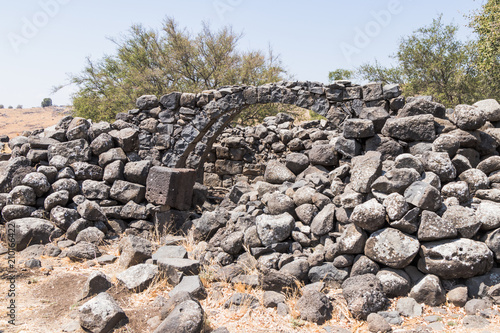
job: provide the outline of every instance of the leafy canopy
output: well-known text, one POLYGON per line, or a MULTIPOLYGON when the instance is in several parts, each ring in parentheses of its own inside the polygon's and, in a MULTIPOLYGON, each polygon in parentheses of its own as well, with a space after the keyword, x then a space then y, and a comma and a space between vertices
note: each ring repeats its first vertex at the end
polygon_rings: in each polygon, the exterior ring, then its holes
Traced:
MULTIPOLYGON (((87 64, 81 73, 70 75, 70 82, 78 86, 78 90, 73 97, 73 105, 78 115, 96 120, 112 120, 116 114, 135 107, 135 101, 140 95, 149 94, 160 96, 173 91, 188 92, 198 92, 223 86, 236 84, 257 85, 281 80, 285 74, 279 56, 275 56, 270 49, 267 54, 260 50, 238 51, 237 46, 242 35, 234 32, 229 26, 216 31, 212 30, 209 25, 204 23, 201 31, 197 34, 193 34, 185 29, 180 28, 172 18, 167 18, 163 23, 160 30, 147 29, 140 25, 133 25, 125 35, 118 39, 111 39, 117 46, 116 54, 108 55, 97 61, 87 58, 87 64)), ((267 113, 268 109, 261 107, 260 112, 267 113)), ((248 110, 253 114, 256 110, 248 110)))

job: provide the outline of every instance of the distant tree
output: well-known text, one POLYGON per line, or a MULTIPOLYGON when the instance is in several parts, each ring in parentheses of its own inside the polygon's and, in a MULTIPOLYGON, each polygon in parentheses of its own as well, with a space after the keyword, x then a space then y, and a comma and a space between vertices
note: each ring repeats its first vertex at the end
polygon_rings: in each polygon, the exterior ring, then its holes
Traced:
POLYGON ((24 107, 21 105, 17 105, 16 109, 21 109, 24 107))
POLYGON ((135 107, 135 99, 144 94, 162 95, 174 91, 197 93, 207 89, 236 84, 257 85, 281 80, 285 72, 278 56, 258 50, 252 51, 240 51, 236 48, 242 34, 235 33, 229 26, 216 31, 211 30, 208 24, 203 24, 202 31, 195 35, 179 27, 173 19, 167 17, 159 31, 147 29, 140 25, 134 25, 124 37, 112 40, 117 46, 116 55, 109 55, 97 61, 87 59, 87 65, 81 73, 70 75, 70 82, 78 85, 78 90, 73 97, 73 105, 77 115, 95 120, 111 120, 118 113, 135 107))
POLYGON ((381 82, 385 84, 396 83, 404 83, 405 80, 401 66, 395 67, 385 67, 381 65, 376 59, 374 64, 365 63, 359 67, 356 71, 356 76, 365 80, 373 82, 381 82))
POLYGON ((14 108, 10 105, 9 104, 8 109, 12 109, 14 108))
POLYGON ((43 107, 47 107, 52 106, 52 99, 50 98, 44 98, 41 103, 42 108, 43 107))
POLYGON ((356 77, 370 81, 380 81, 386 83, 402 83, 404 94, 408 96, 421 94, 434 96, 437 100, 449 107, 464 103, 472 103, 478 99, 481 93, 481 78, 474 65, 476 55, 473 48, 473 44, 460 41, 456 35, 458 27, 454 25, 443 25, 441 16, 433 20, 432 24, 418 29, 408 36, 402 38, 397 52, 393 57, 398 62, 395 67, 382 67, 376 60, 374 65, 365 63, 356 70, 356 77))
POLYGON ((4 109, 4 105, 2 104, 0 104, 0 109, 4 109))
POLYGON ((475 53, 477 56, 475 63, 483 81, 482 90, 486 97, 500 99, 500 0, 488 0, 483 5, 479 11, 475 12, 469 16, 470 22, 469 26, 473 28, 478 38, 474 45, 475 53))
POLYGON ((329 80, 329 82, 331 82, 339 80, 348 80, 352 79, 354 75, 354 71, 349 70, 345 69, 336 69, 336 70, 329 72, 328 76, 329 80))

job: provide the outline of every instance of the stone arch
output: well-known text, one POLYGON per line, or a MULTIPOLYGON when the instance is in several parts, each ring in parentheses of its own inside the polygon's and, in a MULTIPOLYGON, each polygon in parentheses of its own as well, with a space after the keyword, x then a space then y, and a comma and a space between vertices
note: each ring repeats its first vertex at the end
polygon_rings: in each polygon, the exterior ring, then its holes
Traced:
MULTIPOLYGON (((199 169, 203 167, 203 163, 214 142, 224 129, 247 107, 258 104, 277 103, 292 105, 311 110, 325 117, 335 125, 339 125, 347 118, 359 115, 362 108, 366 106, 379 106, 386 103, 385 99, 396 97, 400 94, 399 85, 382 87, 381 83, 373 83, 362 86, 356 85, 351 85, 349 81, 341 81, 327 85, 313 82, 283 81, 278 83, 268 84, 256 87, 252 86, 236 86, 224 87, 217 90, 206 91, 201 94, 196 95, 197 100, 195 114, 189 122, 185 122, 177 135, 173 137, 174 142, 172 146, 163 156, 162 163, 169 167, 199 169)), ((182 113, 182 97, 186 94, 174 93, 180 99, 180 103, 176 107, 175 111, 182 113)), ((163 99, 168 99, 171 94, 161 97, 160 103, 163 99)))

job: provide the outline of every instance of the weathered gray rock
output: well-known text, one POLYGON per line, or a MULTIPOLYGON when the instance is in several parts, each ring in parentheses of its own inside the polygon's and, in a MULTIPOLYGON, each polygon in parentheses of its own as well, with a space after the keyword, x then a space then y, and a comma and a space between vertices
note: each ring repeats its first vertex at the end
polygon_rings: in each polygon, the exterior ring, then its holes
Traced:
POLYGON ((444 279, 463 278, 468 278, 486 273, 493 267, 493 254, 489 248, 484 243, 462 238, 460 239, 439 241, 422 244, 418 266, 421 271, 431 274, 434 274, 444 279))
POLYGON ((353 190, 360 193, 369 193, 371 188, 372 183, 380 176, 382 171, 382 166, 381 155, 379 152, 369 151, 365 155, 352 158, 351 163, 352 164, 351 171, 351 182, 353 190))
POLYGON ((466 182, 468 185, 470 194, 474 194, 478 190, 488 189, 490 184, 487 175, 483 172, 477 169, 469 169, 459 174, 459 179, 466 182))
POLYGON ((469 131, 478 129, 484 125, 486 119, 485 118, 479 107, 462 104, 455 106, 454 112, 451 115, 450 120, 458 127, 463 130, 469 131))
POLYGON ((403 108, 398 111, 398 117, 404 117, 421 115, 426 114, 430 114, 436 117, 440 118, 444 118, 446 109, 444 105, 435 102, 422 99, 417 99, 407 103, 403 108))
POLYGON ((78 205, 77 209, 78 213, 81 217, 90 221, 105 221, 107 220, 105 215, 98 203, 94 201, 86 200, 84 202, 78 205))
POLYGON ((387 120, 381 132, 384 136, 388 136, 399 140, 408 141, 424 141, 433 142, 436 136, 434 125, 434 117, 431 115, 420 115, 416 116, 413 116, 397 118, 391 118, 387 120))
POLYGON ((35 244, 46 244, 50 242, 50 236, 55 227, 48 221, 42 219, 26 217, 28 218, 15 219, 10 221, 5 224, 5 233, 9 235, 9 230, 14 230, 15 249, 18 251, 24 250, 27 246, 35 244))
POLYGON ((391 332, 392 330, 391 326, 387 320, 382 316, 380 314, 374 313, 370 313, 367 318, 368 328, 370 332, 391 332))
POLYGON ((491 230, 500 227, 500 205, 499 203, 483 200, 478 206, 475 215, 478 220, 481 224, 481 229, 486 230, 491 230))
POLYGON ((295 207, 294 201, 288 196, 280 193, 274 192, 276 193, 271 194, 271 198, 267 201, 267 205, 270 215, 279 215, 286 212, 292 213, 294 211, 295 207))
POLYGON ((404 215, 409 211, 409 206, 405 199, 401 194, 397 193, 392 193, 386 197, 383 202, 387 215, 391 221, 398 220, 404 217, 404 215))
POLYGON ((420 179, 420 174, 415 170, 411 168, 396 168, 387 172, 383 175, 377 178, 373 183, 371 187, 372 191, 376 191, 388 194, 396 192, 400 194, 403 194, 406 188, 414 182, 420 179))
POLYGON ((74 222, 80 217, 77 211, 73 209, 61 207, 62 206, 55 206, 50 212, 50 219, 54 224, 54 225, 63 230, 67 230, 71 225, 74 222))
POLYGON ((492 99, 485 99, 487 100, 482 100, 475 103, 472 105, 478 107, 481 111, 482 115, 484 116, 486 120, 492 122, 496 121, 500 121, 500 105, 496 100, 492 99))
POLYGON ((175 286, 169 293, 169 297, 174 297, 178 294, 183 292, 187 292, 193 297, 199 300, 205 299, 207 297, 207 293, 203 284, 200 279, 198 275, 192 276, 184 276, 178 285, 175 286))
POLYGON ((454 287, 447 293, 447 301, 452 304, 456 306, 461 307, 465 306, 466 303, 468 299, 468 289, 466 286, 462 285, 458 285, 454 287))
POLYGON ((336 150, 334 145, 326 144, 322 145, 315 145, 308 151, 308 155, 310 163, 315 165, 330 166, 338 166, 338 158, 336 150))
POLYGON ((363 253, 366 240, 367 236, 363 229, 352 223, 346 226, 341 236, 337 238, 338 250, 339 253, 348 254, 356 254, 363 253))
POLYGON ((70 199, 74 197, 76 195, 80 193, 80 187, 77 181, 73 179, 70 179, 66 178, 64 179, 60 179, 53 183, 51 187, 53 192, 63 191, 64 190, 68 191, 70 199))
POLYGON ((122 321, 128 320, 125 313, 111 296, 105 292, 98 295, 84 304, 79 309, 79 320, 81 327, 94 333, 105 333, 110 332, 122 321))
POLYGON ((131 201, 133 201, 137 203, 141 203, 144 199, 146 190, 145 186, 121 180, 116 180, 110 190, 110 198, 118 201, 124 203, 131 201))
POLYGON ((267 246, 284 240, 289 237, 295 225, 295 221, 293 217, 288 213, 284 213, 279 215, 265 215, 265 214, 257 216, 256 223, 258 236, 264 246, 267 246))
POLYGON ((143 185, 147 185, 146 184, 147 177, 152 164, 150 160, 143 160, 145 161, 130 162, 125 165, 124 172, 124 176, 127 181, 143 185))
POLYGON ((345 138, 354 139, 358 139, 367 138, 375 135, 375 131, 373 121, 366 119, 348 119, 344 124, 344 128, 343 135, 345 138))
POLYGON ((51 211, 53 207, 60 206, 64 206, 68 203, 69 199, 69 192, 65 190, 55 192, 47 196, 44 201, 44 207, 46 211, 51 211))
POLYGON ((157 259, 157 263, 161 271, 167 271, 172 268, 186 275, 195 275, 199 274, 200 266, 200 262, 197 260, 188 259, 180 258, 172 258, 160 257, 157 259))
POLYGON ((453 181, 456 177, 456 170, 452 162, 448 153, 442 152, 425 152, 422 157, 422 162, 426 171, 431 171, 438 175, 442 183, 443 182, 453 181))
POLYGON ((4 220, 9 221, 24 218, 31 217, 34 212, 37 211, 35 207, 20 205, 5 205, 2 209, 2 216, 4 220))
POLYGON ((370 231, 375 231, 379 229, 384 225, 385 221, 385 209, 383 205, 379 203, 376 199, 372 199, 364 203, 355 207, 350 217, 350 221, 359 227, 365 230, 370 231))
POLYGON ((100 245, 102 244, 105 237, 105 235, 102 231, 95 227, 89 227, 80 231, 75 239, 76 244, 77 243, 84 242, 92 243, 96 245, 100 245))
MULTIPOLYGON (((357 255, 354 262, 352 265, 351 270, 350 277, 367 274, 377 274, 380 268, 378 264, 374 261, 368 257, 364 255, 357 255)), ((334 265, 337 265, 337 260, 343 256, 337 256, 334 260, 334 265)), ((350 266, 349 262, 346 267, 350 266)))
POLYGON ((101 181, 89 180, 90 179, 82 181, 82 193, 87 199, 92 200, 106 200, 109 198, 110 188, 105 182, 101 181))
POLYGON ((311 232, 316 235, 320 236, 326 234, 332 230, 334 226, 335 222, 335 204, 328 204, 314 217, 311 223, 311 232))
POLYGON ((423 309, 421 305, 413 298, 409 297, 403 297, 405 298, 400 298, 397 302, 396 308, 399 313, 403 316, 412 318, 414 317, 418 317, 422 315, 423 309))
POLYGON ((325 282, 328 286, 339 287, 342 283, 349 275, 347 271, 343 269, 339 269, 331 263, 325 263, 321 265, 312 267, 309 271, 308 276, 309 280, 313 283, 318 282, 325 282))
POLYGON ((460 236, 466 238, 472 238, 478 231, 481 226, 481 222, 477 218, 474 211, 470 208, 457 205, 449 207, 448 208, 441 218, 446 221, 448 224, 453 226, 457 231, 460 236))
POLYGON ((281 293, 280 293, 273 291, 265 291, 263 295, 263 303, 264 307, 273 308, 277 307, 279 303, 285 303, 286 298, 284 297, 286 296, 281 293))
POLYGON ((158 273, 158 266, 151 264, 138 264, 128 268, 124 271, 116 275, 117 280, 124 285, 127 289, 132 290, 135 292, 140 292, 147 288, 151 283, 158 273))
POLYGON ((101 255, 101 253, 97 246, 91 243, 85 242, 83 241, 79 243, 68 248, 66 255, 69 258, 74 261, 79 261, 95 259, 101 255))
POLYGON ((290 170, 297 175, 299 174, 306 169, 309 165, 309 159, 307 155, 299 153, 291 153, 286 156, 285 166, 290 170))
POLYGON ((420 280, 411 290, 409 296, 414 299, 419 303, 424 303, 430 306, 438 306, 446 301, 446 297, 445 292, 441 284, 439 277, 429 274, 420 280))
POLYGON ((48 146, 48 156, 49 162, 56 156, 61 156, 64 160, 64 166, 68 166, 75 162, 86 162, 90 160, 91 152, 87 141, 83 139, 79 139, 55 144, 48 146))
POLYGON ((264 176, 265 181, 274 184, 281 184, 286 181, 290 181, 291 182, 295 181, 296 176, 293 172, 288 169, 285 165, 275 160, 272 160, 267 164, 266 169, 264 176))
POLYGON ((388 306, 389 301, 383 291, 383 288, 379 280, 372 274, 366 274, 349 278, 342 283, 343 295, 347 302, 348 307, 351 313, 355 318, 366 319, 369 314, 383 310, 388 306))
POLYGON ((411 279, 405 271, 388 268, 386 268, 379 271, 376 276, 380 281, 382 285, 384 291, 388 297, 393 298, 393 297, 406 296, 409 292, 411 288, 411 279))
POLYGON ((392 268, 403 268, 410 264, 411 262, 418 253, 420 244, 415 237, 407 235, 397 229, 387 228, 375 232, 370 236, 366 242, 364 251, 367 256, 376 261, 392 268))
POLYGON ((434 241, 449 238, 455 238, 457 235, 457 230, 453 223, 447 219, 443 219, 435 213, 430 211, 424 210, 421 214, 421 220, 420 225, 418 231, 418 240, 423 242, 430 241, 434 241))
POLYGON ((152 245, 150 241, 140 237, 131 235, 121 239, 119 247, 120 251, 119 266, 126 268, 139 264, 150 258, 152 254, 152 245))
POLYGON ((319 211, 317 207, 315 205, 308 203, 300 205, 296 208, 295 209, 295 213, 297 216, 304 224, 309 225, 312 221, 313 219, 319 211))
POLYGON ((112 284, 111 280, 102 272, 96 270, 91 272, 85 283, 81 299, 87 298, 105 291, 111 288, 112 284))
POLYGON ((36 203, 36 195, 34 189, 29 186, 21 185, 13 188, 9 193, 7 199, 7 203, 11 205, 19 205, 34 206, 36 203))
POLYGON ((417 181, 412 184, 405 190, 404 195, 408 203, 409 203, 424 210, 436 211, 441 208, 442 203, 442 199, 439 190, 427 183, 422 181, 417 181))
POLYGON ((22 184, 31 187, 34 191, 37 197, 40 197, 50 190, 50 184, 48 181, 47 177, 42 173, 38 172, 33 172, 35 173, 30 173, 25 176, 22 181, 22 184))
POLYGON ((297 302, 296 307, 300 314, 301 319, 314 322, 314 323, 321 324, 331 318, 332 306, 331 302, 326 295, 318 291, 312 290, 308 290, 301 296, 297 302))

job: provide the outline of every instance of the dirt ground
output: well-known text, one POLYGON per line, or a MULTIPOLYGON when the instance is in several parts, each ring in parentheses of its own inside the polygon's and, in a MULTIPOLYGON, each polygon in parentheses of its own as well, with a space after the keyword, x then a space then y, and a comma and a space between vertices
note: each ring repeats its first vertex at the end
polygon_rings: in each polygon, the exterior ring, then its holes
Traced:
MULTIPOLYGON (((117 263, 101 266, 94 261, 75 263, 66 258, 53 258, 41 256, 42 268, 32 269, 25 268, 23 263, 26 258, 17 252, 15 273, 16 279, 16 298, 17 314, 15 327, 9 325, 5 309, 8 303, 7 291, 9 287, 10 270, 8 270, 6 257, 2 254, 0 261, 0 333, 85 332, 78 326, 78 308, 89 299, 79 300, 86 279, 93 270, 99 269, 110 277, 114 285, 108 292, 113 296, 129 318, 128 323, 116 329, 114 333, 143 332, 152 332, 160 322, 159 315, 161 310, 153 303, 157 296, 167 296, 172 287, 163 280, 157 280, 147 289, 140 293, 133 293, 120 286, 117 282, 116 275, 124 270, 117 263)), ((240 284, 232 285, 228 283, 212 282, 207 280, 208 272, 200 273, 209 297, 201 302, 206 314, 206 332, 225 325, 231 333, 235 332, 326 332, 327 326, 348 328, 353 332, 368 332, 367 324, 351 317, 341 296, 341 290, 330 290, 329 294, 334 300, 333 318, 321 326, 302 321, 294 308, 299 295, 288 295, 287 304, 291 310, 289 315, 281 317, 275 309, 265 308, 261 306, 256 309, 243 308, 237 311, 224 309, 223 303, 235 292, 249 292, 262 301, 264 291, 257 289, 252 289, 240 284)), ((426 326, 425 316, 439 315, 446 328, 443 332, 500 332, 500 317, 492 318, 490 326, 477 330, 465 330, 461 323, 466 311, 447 304, 439 308, 424 307, 424 313, 421 317, 413 319, 404 318, 404 324, 393 329, 404 330, 426 326)), ((118 255, 116 243, 101 248, 103 253, 118 255)))
POLYGON ((44 108, 39 107, 35 108, 17 109, 0 109, 0 135, 7 135, 11 138, 19 135, 26 130, 31 131, 37 129, 42 129, 56 124, 61 118, 70 113, 70 108, 66 107, 57 107, 53 106, 44 108))

